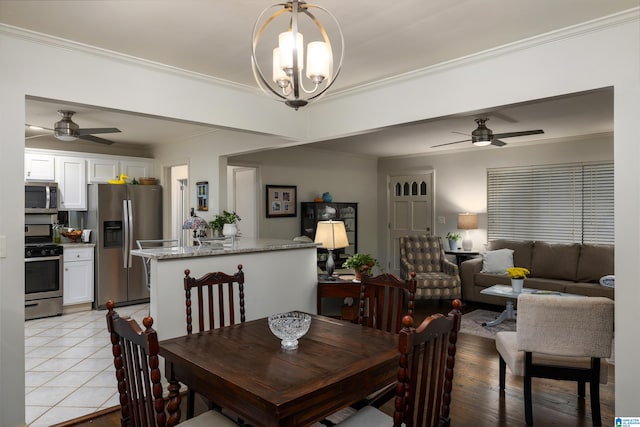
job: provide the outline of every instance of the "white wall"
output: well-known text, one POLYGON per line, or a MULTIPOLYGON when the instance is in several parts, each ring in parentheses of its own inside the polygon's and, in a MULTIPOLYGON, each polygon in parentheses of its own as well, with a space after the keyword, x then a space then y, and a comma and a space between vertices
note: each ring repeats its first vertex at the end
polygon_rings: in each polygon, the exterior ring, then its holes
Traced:
MULTIPOLYGON (((229 129, 247 129, 245 149, 288 144, 289 140, 260 137, 257 133, 281 135, 298 140, 332 138, 379 128, 388 124, 408 122, 604 87, 614 87, 614 144, 616 199, 616 323, 616 416, 638 416, 637 397, 640 380, 640 344, 636 331, 640 318, 640 288, 637 284, 637 266, 640 260, 640 181, 637 177, 637 166, 640 162, 637 126, 640 107, 640 11, 635 9, 627 14, 567 31, 554 32, 553 37, 537 39, 437 67, 396 80, 335 96, 328 96, 298 112, 277 105, 256 91, 243 90, 200 77, 183 75, 160 67, 97 54, 90 51, 56 46, 51 41, 25 35, 0 26, 0 130, 0 169, 4 178, 0 182, 0 200, 17 202, 0 204, 0 236, 6 236, 8 257, 0 259, 0 425, 10 427, 24 425, 24 361, 24 271, 22 255, 23 237, 23 169, 25 96, 30 95, 223 126, 229 129)), ((222 147, 200 147, 210 153, 231 154, 241 152, 234 144, 234 138, 215 137, 222 147)), ((197 169, 212 166, 218 182, 227 181, 220 173, 220 160, 198 161, 197 169)), ((376 189, 362 196, 371 199, 375 210, 376 189)), ((352 197, 351 189, 343 195, 341 191, 334 198, 352 197)), ((318 173, 318 183, 326 182, 325 174, 318 173)), ((180 162, 191 155, 176 153, 180 162)), ((174 161, 164 156, 161 165, 174 161)), ((308 191, 320 191, 324 187, 319 186, 308 191)))
POLYGON ((228 160, 230 164, 252 164, 260 166, 262 186, 260 190, 260 214, 259 223, 260 237, 290 239, 301 234, 300 227, 300 211, 296 217, 280 218, 266 218, 265 185, 297 185, 298 210, 301 202, 309 202, 327 192, 331 193, 334 202, 358 202, 358 251, 376 254, 378 246, 376 232, 378 221, 376 212, 377 198, 375 186, 377 174, 377 159, 346 155, 337 155, 333 153, 301 147, 286 148, 231 157, 228 160))

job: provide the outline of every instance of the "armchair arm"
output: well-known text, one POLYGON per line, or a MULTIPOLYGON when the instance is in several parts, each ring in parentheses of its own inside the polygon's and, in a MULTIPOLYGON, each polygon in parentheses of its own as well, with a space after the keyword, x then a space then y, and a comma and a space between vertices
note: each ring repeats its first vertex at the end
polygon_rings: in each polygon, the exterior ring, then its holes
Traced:
POLYGON ((415 271, 415 267, 404 258, 401 258, 400 263, 400 277, 403 279, 408 279, 411 271, 415 271))
POLYGON ((455 276, 459 276, 459 271, 458 266, 454 263, 443 257, 442 262, 442 268, 443 272, 449 275, 455 276))

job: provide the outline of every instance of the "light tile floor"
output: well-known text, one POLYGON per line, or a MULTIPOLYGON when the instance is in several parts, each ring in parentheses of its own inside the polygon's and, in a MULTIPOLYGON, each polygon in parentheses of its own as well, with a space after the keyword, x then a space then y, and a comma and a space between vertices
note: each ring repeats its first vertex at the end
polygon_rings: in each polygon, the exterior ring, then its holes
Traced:
MULTIPOLYGON (((110 342, 106 324, 106 310, 94 310, 47 318, 25 321, 25 393, 26 403, 25 414, 27 426, 35 427, 46 427, 100 410, 119 405, 110 342)), ((142 325, 142 319, 148 314, 149 308, 148 304, 117 307, 119 315, 129 315, 142 325)))

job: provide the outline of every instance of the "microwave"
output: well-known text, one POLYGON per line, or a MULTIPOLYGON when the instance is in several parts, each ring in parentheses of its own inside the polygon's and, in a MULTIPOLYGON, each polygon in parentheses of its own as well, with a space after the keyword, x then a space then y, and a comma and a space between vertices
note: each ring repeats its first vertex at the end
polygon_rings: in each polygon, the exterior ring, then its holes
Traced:
POLYGON ((58 187, 57 183, 45 182, 29 182, 25 184, 25 213, 30 214, 38 214, 42 213, 49 214, 54 214, 58 212, 58 187))

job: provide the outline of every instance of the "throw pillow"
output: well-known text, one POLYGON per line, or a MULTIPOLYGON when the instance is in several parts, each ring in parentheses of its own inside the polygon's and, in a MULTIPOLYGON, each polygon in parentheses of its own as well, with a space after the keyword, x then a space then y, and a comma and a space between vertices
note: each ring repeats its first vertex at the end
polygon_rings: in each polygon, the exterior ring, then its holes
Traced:
POLYGON ((514 251, 510 249, 498 249, 500 250, 489 251, 482 254, 483 258, 483 266, 482 271, 483 273, 506 274, 507 267, 508 268, 514 267, 513 256, 514 251))

